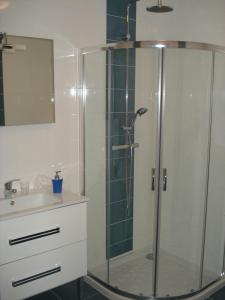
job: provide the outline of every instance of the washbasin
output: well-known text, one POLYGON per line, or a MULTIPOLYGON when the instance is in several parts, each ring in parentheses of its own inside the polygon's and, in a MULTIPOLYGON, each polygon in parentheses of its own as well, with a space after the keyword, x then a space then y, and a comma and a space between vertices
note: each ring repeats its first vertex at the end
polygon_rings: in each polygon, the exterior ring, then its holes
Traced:
POLYGON ((51 194, 43 193, 36 193, 34 194, 30 194, 22 196, 15 197, 7 199, 1 199, 0 202, 0 217, 6 215, 13 213, 18 213, 22 211, 30 210, 47 206, 53 205, 58 203, 62 200, 51 194))

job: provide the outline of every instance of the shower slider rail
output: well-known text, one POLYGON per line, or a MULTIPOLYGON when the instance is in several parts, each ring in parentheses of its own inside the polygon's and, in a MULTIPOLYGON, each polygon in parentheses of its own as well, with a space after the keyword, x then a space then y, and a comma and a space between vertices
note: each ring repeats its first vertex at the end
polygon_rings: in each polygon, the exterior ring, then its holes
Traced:
POLYGON ((129 145, 131 144, 117 145, 112 145, 112 151, 117 151, 131 148, 136 149, 134 148, 139 148, 139 143, 135 143, 133 144, 129 145))

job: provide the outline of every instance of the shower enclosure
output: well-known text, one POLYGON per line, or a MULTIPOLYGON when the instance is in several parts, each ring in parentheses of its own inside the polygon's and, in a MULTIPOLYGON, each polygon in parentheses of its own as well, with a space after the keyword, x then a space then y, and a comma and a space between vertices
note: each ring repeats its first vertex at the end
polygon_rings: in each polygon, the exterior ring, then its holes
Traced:
POLYGON ((85 194, 90 198, 88 212, 88 271, 91 278, 119 295, 134 299, 142 299, 166 297, 176 297, 180 299, 203 292, 219 282, 223 283, 225 265, 224 260, 225 226, 225 94, 225 49, 222 47, 199 43, 162 41, 145 41, 143 42, 122 42, 101 47, 83 50, 82 56, 83 62, 84 150, 85 171, 84 180, 85 194), (144 115, 136 120, 128 135, 126 129, 135 117, 134 112, 141 108, 146 108, 144 115))

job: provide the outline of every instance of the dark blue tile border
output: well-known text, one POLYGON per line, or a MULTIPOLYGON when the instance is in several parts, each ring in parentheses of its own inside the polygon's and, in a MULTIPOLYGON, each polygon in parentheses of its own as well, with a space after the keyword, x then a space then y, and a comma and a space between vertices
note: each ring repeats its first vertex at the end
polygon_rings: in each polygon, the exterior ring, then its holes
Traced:
MULTIPOLYGON (((126 18, 127 10, 127 5, 128 1, 126 0, 107 0, 107 14, 115 15, 116 16, 126 18)), ((132 4, 131 8, 130 9, 130 17, 135 20, 136 18, 136 4, 132 4)))
MULTIPOLYGON (((124 90, 126 89, 127 73, 127 66, 116 65, 112 65, 111 68, 111 88, 114 89, 124 90)), ((128 66, 128 89, 133 90, 135 89, 135 67, 133 66, 128 66)))
MULTIPOLYGON (((110 237, 109 245, 110 249, 110 257, 114 257, 131 250, 133 246, 133 171, 130 175, 131 160, 130 155, 130 150, 111 151, 110 152, 110 165, 111 170, 110 174, 110 178, 107 178, 107 183, 110 187, 110 199, 107 199, 107 203, 110 202, 105 209, 109 210, 110 219, 109 222, 110 237), (132 182, 131 189, 131 204, 130 211, 127 210, 127 194, 130 177, 132 182), (128 165, 128 172, 125 171, 128 165)), ((112 145, 122 145, 128 143, 126 134, 123 128, 126 122, 127 108, 128 110, 128 124, 133 117, 135 106, 135 50, 129 49, 111 50, 111 80, 110 84, 111 92, 111 121, 110 144, 112 150, 112 145), (127 69, 128 67, 128 96, 126 93, 127 69), (128 109, 126 106, 128 100, 128 109)), ((127 0, 107 0, 107 42, 121 41, 126 36, 126 26, 127 0)), ((131 39, 135 41, 136 35, 136 5, 132 4, 130 10, 130 27, 131 39)), ((131 133, 132 142, 134 141, 133 130, 131 133)), ((108 65, 108 60, 105 61, 108 65)), ((108 120, 107 112, 106 119, 108 120)))
POLYGON ((110 248, 110 257, 112 258, 127 252, 132 250, 133 246, 133 239, 128 239, 130 240, 124 241, 115 245, 112 245, 110 248))
POLYGON ((130 211, 128 215, 127 202, 128 204, 127 199, 117 202, 115 202, 110 205, 110 224, 112 225, 116 223, 120 222, 127 219, 131 216, 133 216, 133 205, 130 209, 130 211))
MULTIPOLYGON (((125 123, 126 115, 125 111, 120 113, 111 113, 111 136, 119 136, 117 135, 123 136, 125 132, 124 131, 123 127, 125 123)), ((129 113, 128 116, 128 121, 129 123, 132 119, 134 115, 134 113, 129 113)), ((134 131, 132 130, 130 132, 132 135, 134 131)))
MULTIPOLYGON (((118 18, 118 17, 107 14, 107 39, 118 41, 124 40, 124 39, 126 36, 126 20, 122 18, 118 18)), ((135 40, 136 36, 136 21, 134 20, 130 20, 130 28, 131 40, 135 40)))
POLYGON ((120 49, 118 50, 114 50, 112 53, 112 59, 111 63, 114 65, 123 65, 135 66, 135 49, 120 49), (127 53, 128 55, 128 61, 127 58, 127 53))
MULTIPOLYGON (((111 181, 110 184, 110 204, 114 204, 114 203, 127 200, 127 198, 126 183, 127 179, 123 179, 121 180, 115 181, 111 181)), ((131 195, 132 199, 133 197, 133 192, 131 195)))
POLYGON ((122 221, 111 225, 110 228, 110 244, 112 247, 115 243, 116 244, 123 242, 125 240, 132 239, 133 233, 133 219, 127 219, 129 220, 122 221))

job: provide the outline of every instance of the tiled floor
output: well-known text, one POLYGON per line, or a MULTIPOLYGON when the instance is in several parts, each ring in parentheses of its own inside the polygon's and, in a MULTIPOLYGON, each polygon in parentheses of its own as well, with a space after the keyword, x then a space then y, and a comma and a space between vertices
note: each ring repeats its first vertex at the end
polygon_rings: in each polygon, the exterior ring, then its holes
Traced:
POLYGON ((225 288, 222 289, 215 294, 213 295, 208 299, 206 300, 225 300, 225 288))
POLYGON ((77 280, 64 285, 58 287, 54 289, 40 294, 29 298, 29 299, 26 300, 108 300, 104 296, 100 294, 95 290, 83 281, 81 280, 80 282, 77 280))
MULTIPOLYGON (((152 295, 152 269, 153 261, 150 259, 147 251, 141 250, 143 251, 134 252, 111 260, 110 265, 110 282, 111 286, 117 287, 121 290, 137 295, 143 295, 147 297, 152 295)), ((199 279, 199 268, 161 250, 160 256, 159 277, 159 287, 160 296, 175 296, 189 293, 198 289, 199 279)), ((82 280, 77 280, 64 285, 63 285, 41 294, 32 297, 26 300, 108 300, 104 296, 100 294, 94 289, 82 280)), ((97 277, 106 282, 107 271, 106 266, 91 271, 97 277)), ((225 300, 225 288, 224 288, 206 300, 225 300)), ((203 279, 207 282, 211 281, 212 275, 207 274, 203 279)))
MULTIPOLYGON (((78 281, 74 281, 74 282, 69 283, 59 287, 51 291, 46 292, 30 298, 26 300, 106 300, 108 299, 101 295, 95 290, 87 284, 85 282, 81 281, 81 286, 80 295, 79 297, 78 281)), ((206 300, 225 300, 225 288, 224 288, 206 300)))

